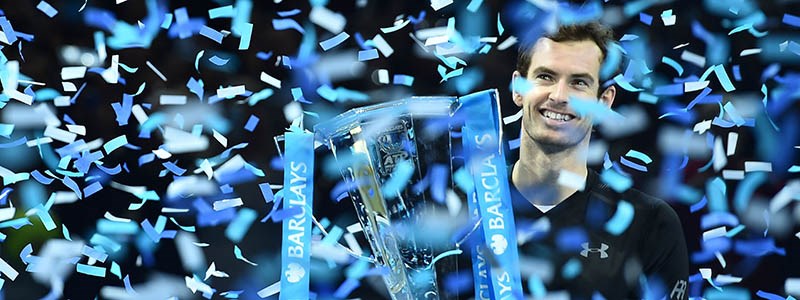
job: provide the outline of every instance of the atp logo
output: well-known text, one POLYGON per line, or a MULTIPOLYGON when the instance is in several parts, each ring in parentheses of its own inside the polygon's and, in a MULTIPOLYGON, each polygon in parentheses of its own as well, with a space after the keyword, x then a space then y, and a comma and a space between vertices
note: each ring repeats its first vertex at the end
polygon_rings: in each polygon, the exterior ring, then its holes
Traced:
POLYGON ((306 270, 300 265, 296 263, 289 263, 287 266, 287 270, 285 271, 285 275, 288 282, 292 283, 296 283, 298 282, 305 277, 306 273, 306 270))
POLYGON ((589 244, 590 243, 586 242, 581 244, 581 245, 583 249, 580 253, 582 257, 587 257, 588 259, 589 253, 599 253, 600 259, 604 259, 608 258, 609 254, 608 256, 607 250, 610 248, 607 244, 603 243, 600 244, 600 248, 589 248, 589 244))
POLYGON ((492 250, 495 255, 502 255, 506 250, 508 246, 508 243, 505 237, 499 234, 496 234, 491 237, 492 242, 491 240, 490 246, 492 250))

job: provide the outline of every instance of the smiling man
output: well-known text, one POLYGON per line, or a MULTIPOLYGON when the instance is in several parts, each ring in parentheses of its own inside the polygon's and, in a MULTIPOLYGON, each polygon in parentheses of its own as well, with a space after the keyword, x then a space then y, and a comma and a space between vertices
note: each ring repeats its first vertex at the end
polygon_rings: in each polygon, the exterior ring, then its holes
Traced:
POLYGON ((523 286, 533 287, 533 293, 541 293, 541 286, 553 295, 564 295, 573 299, 590 299, 598 295, 608 299, 636 299, 647 298, 688 299, 688 262, 686 246, 679 218, 669 205, 663 201, 632 189, 617 193, 602 181, 597 173, 587 167, 587 154, 593 122, 591 115, 579 116, 572 105, 570 99, 593 99, 610 108, 617 93, 614 85, 603 88, 599 72, 613 37, 612 31, 597 22, 562 26, 556 32, 539 38, 534 44, 521 46, 517 69, 513 74, 515 82, 524 77, 531 86, 524 93, 514 88, 513 102, 523 110, 520 158, 509 170, 519 232, 523 265, 523 277, 532 281, 523 286), (525 266, 535 266, 526 271, 525 266))

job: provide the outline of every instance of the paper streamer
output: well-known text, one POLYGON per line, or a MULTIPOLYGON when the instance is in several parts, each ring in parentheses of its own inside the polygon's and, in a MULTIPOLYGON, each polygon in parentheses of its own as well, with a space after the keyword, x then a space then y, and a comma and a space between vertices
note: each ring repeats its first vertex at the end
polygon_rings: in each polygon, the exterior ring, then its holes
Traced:
POLYGON ((283 205, 284 210, 299 208, 299 212, 283 220, 282 237, 280 300, 309 299, 309 286, 311 243, 311 221, 313 202, 313 188, 314 152, 313 133, 306 132, 294 125, 285 136, 284 200, 283 205))
POLYGON ((459 99, 466 120, 463 129, 469 155, 466 160, 471 171, 475 184, 483 232, 484 246, 492 251, 498 263, 490 267, 490 279, 493 299, 522 298, 522 290, 515 224, 511 205, 509 185, 505 156, 500 145, 501 141, 498 135, 500 123, 496 90, 491 90, 467 95, 459 99), (491 117, 487 117, 487 112, 491 113, 491 117))

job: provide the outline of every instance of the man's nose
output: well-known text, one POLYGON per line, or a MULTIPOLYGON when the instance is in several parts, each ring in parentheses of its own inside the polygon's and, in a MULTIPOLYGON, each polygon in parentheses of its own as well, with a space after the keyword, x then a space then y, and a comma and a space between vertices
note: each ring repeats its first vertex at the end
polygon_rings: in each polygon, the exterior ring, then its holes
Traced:
POLYGON ((563 81, 560 81, 556 83, 558 84, 553 85, 552 88, 549 99, 550 100, 558 102, 567 102, 568 100, 568 90, 569 88, 567 83, 563 81))

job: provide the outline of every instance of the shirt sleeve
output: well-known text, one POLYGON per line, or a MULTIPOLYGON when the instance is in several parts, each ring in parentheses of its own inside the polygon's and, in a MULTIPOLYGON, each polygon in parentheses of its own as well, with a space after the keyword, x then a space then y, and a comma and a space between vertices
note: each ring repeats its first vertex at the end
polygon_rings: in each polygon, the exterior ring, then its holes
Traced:
POLYGON ((659 203, 655 207, 650 228, 643 234, 647 235, 641 251, 643 270, 648 280, 649 287, 661 287, 661 289, 650 288, 649 292, 660 293, 655 295, 655 299, 683 300, 688 299, 688 288, 689 264, 686 243, 679 217, 669 205, 659 199, 659 203))

